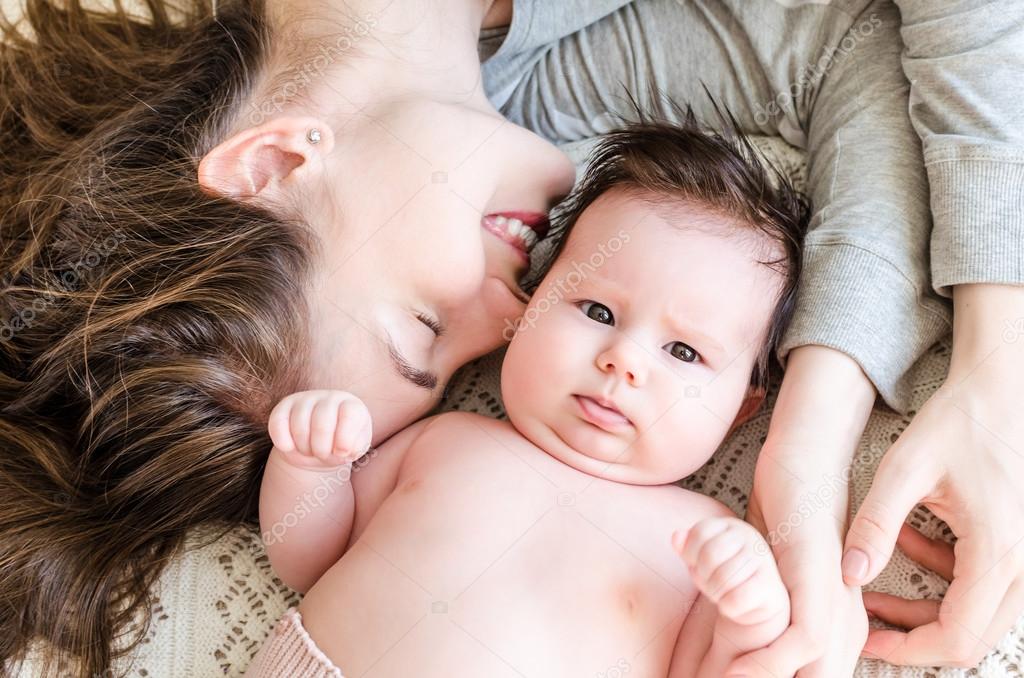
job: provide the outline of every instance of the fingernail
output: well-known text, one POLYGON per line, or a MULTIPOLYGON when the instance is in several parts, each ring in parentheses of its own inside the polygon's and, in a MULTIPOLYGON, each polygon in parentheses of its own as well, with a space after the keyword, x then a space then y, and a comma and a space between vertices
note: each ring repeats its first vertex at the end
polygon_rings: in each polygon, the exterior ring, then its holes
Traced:
POLYGON ((845 577, 856 582, 862 582, 867 574, 869 563, 867 556, 863 551, 855 548, 850 548, 844 555, 841 564, 842 571, 845 577))

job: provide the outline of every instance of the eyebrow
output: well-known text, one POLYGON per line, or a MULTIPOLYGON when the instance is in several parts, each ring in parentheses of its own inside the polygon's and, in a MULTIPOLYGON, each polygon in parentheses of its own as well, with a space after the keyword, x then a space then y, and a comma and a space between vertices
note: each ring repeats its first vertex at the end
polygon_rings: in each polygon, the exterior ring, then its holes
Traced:
POLYGON ((683 332, 695 337, 702 347, 711 350, 714 354, 722 355, 727 353, 724 347, 717 341, 708 335, 704 334, 692 329, 688 329, 683 332))
POLYGON ((414 385, 425 390, 432 391, 436 388, 439 379, 435 373, 415 367, 407 360, 389 334, 385 330, 385 343, 394 367, 399 375, 414 385))
POLYGON ((726 352, 722 344, 710 336, 695 329, 692 325, 682 322, 679 318, 669 314, 667 318, 669 322, 675 330, 683 336, 692 337, 706 348, 708 348, 719 354, 725 354, 726 352))

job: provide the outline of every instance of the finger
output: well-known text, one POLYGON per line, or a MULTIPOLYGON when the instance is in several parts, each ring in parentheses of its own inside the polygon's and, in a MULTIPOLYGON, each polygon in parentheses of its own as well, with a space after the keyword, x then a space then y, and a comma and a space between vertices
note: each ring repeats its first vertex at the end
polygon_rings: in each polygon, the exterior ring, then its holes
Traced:
POLYGON ((784 613, 788 613, 788 594, 775 573, 762 566, 757 569, 753 575, 741 585, 733 586, 722 594, 718 603, 719 611, 728 618, 745 625, 760 624, 784 613))
POLYGON ((336 415, 334 445, 335 451, 349 457, 356 457, 366 450, 362 443, 366 442, 370 420, 369 415, 365 411, 365 406, 359 401, 348 399, 341 403, 337 409, 336 415))
POLYGON ((741 549, 737 554, 721 563, 704 581, 704 585, 700 587, 703 593, 717 603, 721 603, 724 596, 735 590, 744 586, 758 573, 760 561, 750 551, 741 545, 741 549))
POLYGON ((916 464, 917 455, 898 442, 887 453, 879 467, 867 496, 857 512, 847 534, 842 562, 842 570, 845 583, 851 586, 861 586, 875 578, 890 559, 900 530, 907 515, 932 488, 931 478, 923 473, 928 466, 916 464))
POLYGON ((947 581, 952 581, 955 559, 953 546, 940 539, 929 538, 908 524, 904 523, 896 542, 908 557, 942 577, 947 581))
POLYGON ((988 648, 983 638, 1009 587, 998 572, 984 572, 973 559, 964 566, 964 573, 954 578, 940 606, 937 620, 913 629, 907 633, 896 631, 874 631, 865 647, 865 652, 894 664, 923 666, 942 665, 972 665, 984 655, 988 648))
POLYGON ((989 647, 993 647, 1000 643, 1007 632, 1016 622, 1024 609, 1024 586, 1019 575, 1004 597, 997 613, 983 636, 983 640, 989 647))
POLYGON ((727 529, 712 537, 702 545, 694 563, 691 567, 691 573, 701 582, 710 587, 720 587, 727 581, 728 573, 724 570, 734 570, 746 543, 731 530, 727 529))
POLYGON ((982 545, 973 537, 960 539, 958 543, 956 572, 943 598, 940 617, 948 615, 952 622, 949 626, 965 643, 983 636, 991 624, 1014 583, 1017 572, 1010 569, 1013 561, 1009 558, 1011 547, 1002 548, 992 543, 982 545))
POLYGON ((303 455, 310 455, 310 419, 315 400, 312 396, 295 399, 291 407, 289 415, 289 423, 290 431, 297 452, 303 455))
POLYGON ((339 419, 340 399, 332 396, 318 398, 313 405, 310 417, 309 449, 312 455, 322 460, 327 460, 334 451, 334 442, 339 419))
MULTIPOLYGON (((880 619, 888 623, 910 629, 937 621, 941 602, 932 600, 904 600, 887 594, 865 593, 865 606, 880 619), (890 599, 882 601, 881 596, 890 599)), ((1008 593, 989 627, 967 655, 949 657, 952 662, 973 666, 980 662, 981 657, 997 645, 1019 616, 1022 601, 1019 596, 1024 589, 1016 585, 1008 593)), ((902 642, 902 638, 886 630, 871 630, 862 654, 869 657, 882 657, 889 653, 893 642, 902 642)))
MULTIPOLYGON (((830 644, 837 643, 837 628, 840 639, 847 639, 854 629, 841 613, 837 619, 837 607, 841 602, 844 588, 839 575, 838 553, 830 557, 827 548, 822 549, 822 542, 812 540, 791 543, 778 567, 780 576, 788 589, 791 611, 791 626, 776 641, 767 647, 745 656, 745 663, 736 664, 739 672, 746 671, 755 676, 791 676, 798 671, 807 671, 826 657, 830 644), (834 624, 821 622, 829 619, 834 620, 834 624)), ((850 662, 854 660, 863 643, 861 635, 846 652, 835 652, 840 655, 851 655, 850 662)))
POLYGON ((691 567, 695 566, 701 549, 710 539, 726 530, 728 525, 725 521, 713 518, 699 521, 688 530, 686 534, 681 554, 687 565, 691 567))
POLYGON ((937 620, 941 601, 937 600, 909 600, 881 592, 864 592, 863 597, 865 608, 868 612, 886 623, 908 629, 916 628, 937 620))
POLYGON ((812 648, 801 628, 791 625, 776 641, 766 647, 741 656, 734 660, 726 670, 725 675, 730 678, 746 677, 753 678, 780 678, 784 676, 793 676, 797 671, 818 657, 812 648))
POLYGON ((289 453, 295 451, 295 443, 290 431, 290 411, 294 398, 286 397, 276 404, 268 419, 268 431, 273 445, 283 452, 289 453))

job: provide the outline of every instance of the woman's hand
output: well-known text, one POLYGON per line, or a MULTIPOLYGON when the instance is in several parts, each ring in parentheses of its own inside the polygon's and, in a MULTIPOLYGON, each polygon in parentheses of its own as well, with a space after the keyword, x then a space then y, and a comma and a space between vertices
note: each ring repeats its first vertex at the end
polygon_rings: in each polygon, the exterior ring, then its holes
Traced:
MULTIPOLYGON (((840 566, 842 530, 844 525, 833 512, 844 509, 847 503, 845 496, 837 498, 834 506, 818 506, 820 514, 802 518, 816 509, 806 498, 814 496, 814 488, 793 481, 783 472, 779 474, 766 473, 760 477, 759 488, 775 487, 764 498, 756 493, 752 495, 747 517, 752 524, 766 534, 791 599, 791 620, 788 628, 781 637, 767 648, 738 659, 730 668, 728 676, 761 676, 765 678, 799 675, 827 678, 851 675, 868 632, 867 619, 859 587, 848 587, 841 581, 840 566), (774 530, 764 528, 767 523, 776 525, 774 530)), ((839 489, 845 495, 845 486, 839 489)))
POLYGON ((909 633, 873 630, 864 651, 894 664, 974 666, 1003 636, 1024 609, 1024 415, 1024 288, 988 285, 968 285, 955 287, 953 353, 949 376, 883 458, 869 493, 850 527, 843 564, 846 582, 857 586, 873 579, 888 562, 906 516, 919 503, 946 522, 957 537, 954 566, 942 544, 909 540, 914 555, 931 554, 926 564, 952 580, 940 607, 933 601, 903 601, 889 597, 871 597, 879 616, 913 629, 909 633))
POLYGON ((841 547, 847 519, 849 466, 874 401, 875 390, 854 360, 839 351, 819 346, 805 346, 792 350, 766 442, 759 456, 747 518, 766 535, 791 598, 791 623, 782 636, 768 647, 740 657, 730 667, 726 676, 792 676, 833 678, 851 674, 867 634, 867 620, 859 588, 844 585, 840 573, 841 547))

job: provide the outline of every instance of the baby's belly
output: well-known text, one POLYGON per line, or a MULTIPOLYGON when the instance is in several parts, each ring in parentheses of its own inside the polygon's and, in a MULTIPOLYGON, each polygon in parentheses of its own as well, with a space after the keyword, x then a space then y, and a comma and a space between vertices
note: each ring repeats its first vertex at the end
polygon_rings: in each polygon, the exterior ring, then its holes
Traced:
MULTIPOLYGON (((312 638, 347 675, 420 677, 583 676, 666 676, 675 639, 694 593, 684 579, 667 575, 654 540, 668 549, 668 535, 652 534, 650 553, 619 537, 614 509, 597 492, 565 492, 565 478, 547 479, 536 467, 514 460, 513 464, 458 464, 446 469, 436 467, 404 479, 348 553, 309 591, 300 608, 312 638)), ((649 529, 639 520, 635 530, 649 529)))

